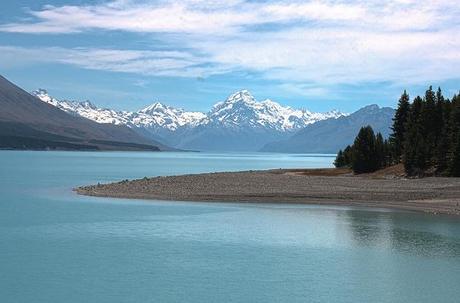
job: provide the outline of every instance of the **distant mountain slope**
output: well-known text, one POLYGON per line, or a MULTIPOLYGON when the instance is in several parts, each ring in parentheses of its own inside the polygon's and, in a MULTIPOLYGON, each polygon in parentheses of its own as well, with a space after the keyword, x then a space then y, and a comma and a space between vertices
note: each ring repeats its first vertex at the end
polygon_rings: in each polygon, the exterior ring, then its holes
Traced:
POLYGON ((343 115, 338 110, 325 113, 313 113, 306 110, 300 110, 282 106, 276 102, 269 100, 258 102, 246 89, 230 95, 225 101, 217 103, 202 121, 195 128, 190 128, 183 133, 183 139, 179 142, 178 147, 191 149, 206 150, 256 151, 269 142, 285 138, 297 130, 315 122, 330 118, 334 119, 343 115))
POLYGON ((178 148, 198 150, 245 151, 256 151, 268 142, 281 139, 310 124, 324 119, 341 117, 342 113, 335 111, 324 113, 313 113, 306 110, 288 108, 270 100, 259 102, 246 90, 239 91, 229 96, 225 101, 217 103, 209 113, 189 112, 171 107, 158 102, 136 112, 118 111, 98 108, 88 101, 80 102, 60 100, 50 97, 45 90, 38 90, 32 93, 43 101, 74 115, 82 116, 99 123, 108 123, 118 125, 125 125, 144 135, 178 148))
POLYGON ((307 110, 293 109, 289 107, 285 107, 269 99, 259 102, 246 90, 242 90, 230 95, 225 101, 215 104, 205 119, 201 121, 201 125, 217 124, 223 126, 233 128, 251 128, 256 129, 261 128, 284 132, 285 131, 290 131, 302 128, 312 123, 329 118, 335 118, 344 115, 336 110, 325 113, 313 113, 307 110))
POLYGON ((41 101, 0 76, 0 148, 51 149, 118 150, 160 150, 151 141, 126 127, 107 124, 99 124, 79 116, 70 115, 55 107, 41 101))
POLYGON ((182 109, 178 109, 170 107, 158 102, 136 112, 122 111, 117 111, 105 108, 98 108, 89 101, 80 101, 59 100, 50 96, 46 90, 39 89, 31 93, 41 100, 58 108, 70 114, 87 118, 98 123, 103 124, 125 125, 134 130, 138 133, 153 140, 159 140, 165 144, 174 145, 178 136, 183 129, 194 126, 207 115, 203 113, 197 112, 187 112, 182 109))
POLYGON ((342 149, 353 142, 359 130, 362 126, 371 125, 376 132, 381 132, 384 137, 388 137, 389 135, 395 110, 387 107, 381 108, 377 105, 369 105, 347 116, 343 116, 336 119, 323 120, 307 126, 288 139, 270 143, 264 146, 260 151, 275 152, 308 153, 308 152, 317 153, 335 153, 340 149, 342 149))

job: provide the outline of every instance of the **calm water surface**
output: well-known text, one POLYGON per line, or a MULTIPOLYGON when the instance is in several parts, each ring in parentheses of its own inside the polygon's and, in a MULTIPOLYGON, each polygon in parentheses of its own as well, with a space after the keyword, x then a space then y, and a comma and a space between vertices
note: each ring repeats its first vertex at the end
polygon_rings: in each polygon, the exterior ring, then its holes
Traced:
POLYGON ((460 222, 458 218, 383 210, 373 211, 363 209, 285 205, 253 205, 134 201, 85 197, 74 195, 70 189, 79 185, 148 176, 217 171, 289 167, 318 167, 331 166, 333 157, 323 155, 164 153, 4 152, 0 153, 0 302, 460 302, 460 222))

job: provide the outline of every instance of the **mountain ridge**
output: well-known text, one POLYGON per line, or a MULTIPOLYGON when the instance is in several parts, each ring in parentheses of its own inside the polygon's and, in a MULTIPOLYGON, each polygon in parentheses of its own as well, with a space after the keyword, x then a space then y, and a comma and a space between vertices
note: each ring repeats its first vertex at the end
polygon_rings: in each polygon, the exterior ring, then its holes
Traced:
POLYGON ((369 125, 377 132, 381 132, 386 139, 390 135, 392 122, 394 116, 395 110, 389 107, 380 107, 376 104, 372 104, 364 107, 347 116, 343 116, 336 119, 331 119, 319 121, 304 128, 287 139, 272 142, 265 145, 260 151, 269 152, 311 153, 321 152, 326 153, 334 153, 352 143, 360 128, 369 125))
POLYGON ((0 138, 0 148, 72 149, 95 150, 101 149, 120 150, 159 150, 171 150, 166 145, 179 149, 209 151, 260 151, 283 152, 336 152, 352 142, 355 135, 362 126, 370 125, 386 137, 389 135, 395 109, 369 105, 349 115, 335 110, 324 113, 317 113, 282 105, 269 99, 258 101, 246 90, 237 91, 224 100, 216 103, 207 113, 187 111, 156 102, 135 112, 125 111, 117 111, 107 108, 100 108, 88 101, 59 100, 50 96, 46 90, 40 89, 30 94, 0 76, 0 138))
POLYGON ((143 135, 180 149, 207 150, 257 150, 267 143, 292 133, 312 123, 331 118, 336 118, 346 115, 336 110, 324 113, 317 113, 285 106, 269 99, 258 101, 252 96, 248 90, 240 90, 230 95, 226 100, 218 102, 206 113, 198 112, 191 112, 168 106, 160 102, 156 102, 136 112, 122 111, 116 111, 109 109, 98 108, 88 101, 81 102, 62 100, 58 100, 49 96, 45 90, 41 89, 32 93, 43 101, 75 115, 79 115, 99 123, 122 124, 134 129, 143 135))
POLYGON ((121 125, 100 124, 80 116, 71 115, 50 104, 46 104, 6 79, 0 75, 0 148, 25 149, 108 150, 145 150, 158 151, 159 149, 152 141, 121 125))

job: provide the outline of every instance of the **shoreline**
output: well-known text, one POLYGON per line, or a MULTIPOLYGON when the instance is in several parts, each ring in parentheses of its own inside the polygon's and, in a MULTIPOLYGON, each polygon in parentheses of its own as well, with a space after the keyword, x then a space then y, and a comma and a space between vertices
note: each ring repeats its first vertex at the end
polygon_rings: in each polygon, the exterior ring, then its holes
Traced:
POLYGON ((125 180, 114 183, 83 186, 74 189, 79 195, 132 199, 180 201, 250 203, 300 204, 346 206, 396 209, 438 214, 460 215, 460 178, 449 178, 433 177, 417 179, 407 179, 398 175, 398 170, 392 169, 387 171, 364 175, 353 175, 348 169, 279 169, 275 170, 208 173, 162 177, 146 178, 129 181, 125 180))

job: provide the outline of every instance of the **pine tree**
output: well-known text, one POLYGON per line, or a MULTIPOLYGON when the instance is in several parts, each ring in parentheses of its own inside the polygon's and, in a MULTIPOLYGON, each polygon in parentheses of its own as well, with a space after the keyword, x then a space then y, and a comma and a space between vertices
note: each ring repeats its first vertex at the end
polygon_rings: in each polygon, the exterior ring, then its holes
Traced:
POLYGON ((402 161, 407 175, 424 175, 428 173, 433 173, 445 175, 460 176, 460 96, 455 94, 451 101, 443 97, 440 87, 435 93, 430 85, 423 98, 417 96, 410 104, 408 93, 404 91, 398 103, 398 107, 393 120, 392 133, 388 141, 379 133, 375 134, 370 126, 361 128, 352 146, 348 146, 338 154, 336 162, 345 166, 351 166, 355 173, 364 173, 373 171, 402 161))
POLYGON ((407 127, 404 138, 403 157, 403 163, 407 174, 412 175, 419 175, 427 168, 427 161, 426 146, 424 136, 424 129, 422 123, 422 113, 423 101, 420 97, 416 97, 413 102, 410 108, 410 112, 408 118, 407 127))
POLYGON ((446 101, 442 93, 442 91, 440 87, 438 87, 438 89, 436 93, 435 102, 435 106, 436 108, 434 114, 433 113, 435 122, 434 125, 434 129, 436 136, 436 143, 440 140, 445 122, 445 116, 444 116, 446 101))
POLYGON ((406 131, 406 127, 407 121, 409 114, 410 109, 409 96, 405 89, 398 102, 398 107, 395 113, 395 117, 393 119, 392 133, 390 136, 390 142, 392 146, 393 155, 392 156, 394 162, 398 164, 401 160, 402 153, 404 142, 404 135, 406 131))
POLYGON ((451 106, 451 111, 449 127, 449 144, 450 146, 448 154, 448 170, 451 176, 460 176, 460 100, 459 96, 455 95, 452 99, 451 106))
POLYGON ((456 177, 460 177, 460 133, 457 133, 457 136, 456 136, 454 145, 452 147, 452 157, 450 162, 449 169, 450 175, 456 177))
POLYGON ((351 167, 352 159, 352 153, 353 151, 351 146, 349 145, 342 151, 341 149, 338 153, 334 162, 335 167, 339 168, 340 167, 351 167))
POLYGON ((439 118, 437 117, 436 100, 435 92, 433 90, 431 85, 425 94, 425 96, 422 105, 421 117, 420 126, 420 134, 423 138, 425 145, 425 155, 427 163, 426 162, 427 168, 431 166, 436 165, 437 161, 435 152, 436 148, 438 133, 437 135, 438 123, 439 118))
POLYGON ((375 156, 376 146, 376 141, 373 129, 369 126, 361 128, 355 140, 353 145, 353 149, 352 168, 355 173, 365 173, 372 172, 378 169, 377 160, 375 156))
POLYGON ((352 146, 348 145, 344 150, 343 155, 344 155, 344 159, 346 166, 351 167, 353 155, 353 150, 352 146))
POLYGON ((375 140, 375 156, 377 170, 378 169, 385 167, 385 151, 384 140, 382 135, 379 131, 379 133, 377 133, 375 140))
POLYGON ((346 166, 345 165, 345 160, 344 155, 342 150, 339 150, 339 151, 334 162, 334 166, 338 168, 346 166))
POLYGON ((383 148, 384 156, 384 162, 382 166, 382 167, 386 167, 392 165, 393 161, 392 160, 392 148, 390 143, 389 140, 386 139, 384 142, 384 150, 383 148))
POLYGON ((437 124, 436 156, 437 160, 436 167, 437 165, 436 173, 439 174, 445 172, 448 166, 448 162, 450 127, 451 105, 450 101, 445 99, 440 88, 439 87, 436 96, 436 102, 438 125, 437 124))

